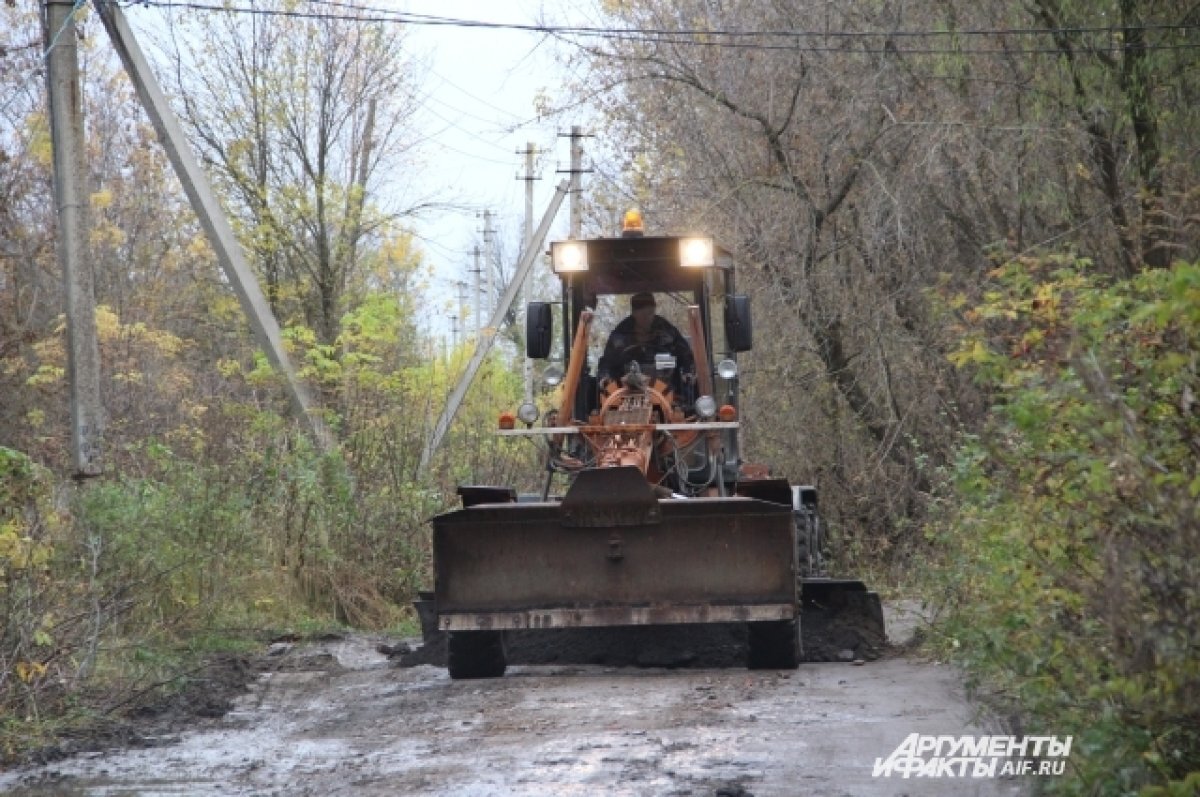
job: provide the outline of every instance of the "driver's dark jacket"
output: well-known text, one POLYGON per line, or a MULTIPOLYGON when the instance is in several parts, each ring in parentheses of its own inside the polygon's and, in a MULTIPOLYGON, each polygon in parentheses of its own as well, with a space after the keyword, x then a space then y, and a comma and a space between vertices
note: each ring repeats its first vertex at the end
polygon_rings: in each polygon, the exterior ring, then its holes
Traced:
POLYGON ((694 373, 695 367, 693 354, 687 342, 677 328, 664 318, 656 315, 651 323, 649 341, 639 348, 635 331, 635 319, 631 316, 624 319, 613 329, 597 368, 597 377, 618 379, 626 373, 629 362, 637 360, 644 373, 653 373, 654 355, 667 352, 676 358, 676 374, 694 373))

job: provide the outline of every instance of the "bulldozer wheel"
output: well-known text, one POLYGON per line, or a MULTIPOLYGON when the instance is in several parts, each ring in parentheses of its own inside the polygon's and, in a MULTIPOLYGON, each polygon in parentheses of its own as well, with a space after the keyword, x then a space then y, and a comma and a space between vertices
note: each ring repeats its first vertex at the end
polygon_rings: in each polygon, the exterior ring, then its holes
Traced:
POLYGON ((452 679, 471 679, 500 677, 504 674, 507 665, 505 648, 502 633, 498 631, 459 631, 448 633, 447 644, 447 668, 452 679))
POLYGON ((751 622, 747 624, 747 668, 752 669, 796 669, 801 659, 801 650, 798 620, 793 619, 781 621, 751 622))

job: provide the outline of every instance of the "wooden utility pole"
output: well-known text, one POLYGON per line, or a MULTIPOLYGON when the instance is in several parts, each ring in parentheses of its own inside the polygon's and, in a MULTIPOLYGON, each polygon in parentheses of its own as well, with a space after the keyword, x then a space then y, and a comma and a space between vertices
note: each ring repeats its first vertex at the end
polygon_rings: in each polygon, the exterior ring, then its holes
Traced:
MULTIPOLYGON (((462 321, 461 327, 462 333, 461 339, 465 341, 468 336, 466 320, 467 315, 466 298, 466 292, 467 284, 464 280, 455 281, 457 303, 456 308, 457 318, 462 321)), ((459 336, 456 331, 455 338, 456 348, 460 342, 459 336)))
POLYGON ((74 15, 79 7, 63 0, 48 0, 44 7, 44 34, 47 51, 47 76, 54 173, 54 192, 58 215, 57 252, 65 286, 68 353, 68 372, 71 412, 71 444, 74 475, 79 478, 99 475, 102 469, 102 445, 104 414, 100 393, 100 362, 95 320, 94 275, 87 255, 89 194, 86 178, 82 99, 78 65, 77 36, 74 15))
POLYGON ((183 132, 130 29, 122 11, 113 0, 93 0, 99 15, 201 224, 222 268, 235 292, 260 346, 275 369, 283 375, 293 413, 305 423, 321 449, 327 451, 334 447, 333 439, 320 417, 312 411, 312 402, 306 389, 293 368, 283 346, 279 326, 239 245, 207 178, 190 149, 183 132))

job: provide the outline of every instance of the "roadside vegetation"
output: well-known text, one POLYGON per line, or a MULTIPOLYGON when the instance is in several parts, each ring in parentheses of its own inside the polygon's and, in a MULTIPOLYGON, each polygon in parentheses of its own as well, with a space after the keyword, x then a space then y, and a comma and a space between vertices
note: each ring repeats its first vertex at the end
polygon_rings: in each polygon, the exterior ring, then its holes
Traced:
POLYGON ((944 612, 936 641, 943 651, 965 663, 982 689, 1020 719, 1015 732, 1073 737, 1071 779, 1053 784, 1063 794, 1194 795, 1200 787, 1200 510, 1200 265, 1181 263, 1124 280, 1105 278, 1087 261, 1054 257, 1016 259, 996 267, 975 296, 950 296, 948 309, 963 331, 962 345, 950 357, 973 373, 994 399, 989 418, 978 431, 966 435, 926 533, 936 567, 926 586, 944 612))
MULTIPOLYGON (((163 700, 197 679, 206 659, 260 649, 263 640, 336 628, 415 629, 411 600, 429 581, 428 517, 455 502, 457 483, 520 483, 516 476, 535 473, 531 446, 501 442, 488 433, 499 407, 515 407, 523 390, 510 346, 490 357, 427 473, 418 473, 422 447, 471 351, 465 334, 451 341, 434 325, 435 306, 428 289, 429 271, 405 224, 412 207, 391 207, 384 195, 384 168, 400 165, 413 131, 403 128, 413 73, 398 51, 400 39, 380 39, 378 27, 317 19, 248 30, 230 16, 215 21, 225 35, 191 36, 199 50, 175 55, 193 69, 187 109, 208 127, 192 127, 281 325, 293 362, 313 391, 338 446, 323 454, 290 417, 277 377, 251 342, 246 322, 152 135, 93 20, 84 21, 85 92, 93 189, 89 206, 105 426, 102 477, 71 481, 65 326, 55 248, 47 121, 34 46, 0 62, 0 96, 4 96, 0 182, 0 761, 163 700), (277 73, 235 72, 236 54, 261 53, 269 47, 277 73), (338 122, 296 137, 315 106, 338 122), (264 115, 253 123, 218 102, 237 90, 236 107, 258 107, 264 115), (323 172, 299 168, 319 161, 323 172)), ((0 9, 1 28, 39 42, 37 16, 16 6, 0 9)))
MULTIPOLYGON (((519 402, 520 379, 498 359, 481 374, 484 388, 465 406, 433 474, 422 479, 416 472, 433 396, 445 396, 461 360, 400 368, 380 366, 396 353, 369 349, 350 315, 337 366, 310 349, 311 378, 341 400, 342 415, 329 417, 343 442, 338 453, 321 454, 294 423, 261 404, 255 396, 283 394, 273 386, 274 376, 251 355, 243 364, 224 360, 203 377, 225 384, 216 398, 173 418, 172 427, 142 437, 134 423, 107 436, 113 448, 109 474, 81 484, 67 482, 17 448, 0 447, 0 707, 0 755, 15 755, 70 723, 92 723, 162 697, 186 681, 178 677, 206 656, 246 647, 270 637, 341 627, 372 629, 414 627, 409 601, 429 582, 428 518, 454 501, 455 483, 500 481, 537 470, 527 447, 499 442, 481 433, 492 425, 493 408, 519 402), (337 371, 322 380, 318 369, 337 371)), ((65 458, 61 431, 24 437, 25 446, 65 458)), ((144 371, 125 371, 140 381, 144 371)), ((49 388, 61 391, 61 376, 49 388)))

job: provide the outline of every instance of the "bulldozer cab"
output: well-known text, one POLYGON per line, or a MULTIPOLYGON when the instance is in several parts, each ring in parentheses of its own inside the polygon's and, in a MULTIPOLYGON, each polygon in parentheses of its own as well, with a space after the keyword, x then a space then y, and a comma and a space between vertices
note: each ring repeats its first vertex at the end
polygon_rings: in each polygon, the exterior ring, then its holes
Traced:
POLYGON ((683 326, 683 310, 689 306, 699 307, 705 350, 710 353, 707 363, 696 363, 715 374, 716 364, 752 347, 752 333, 748 301, 735 293, 733 257, 707 237, 663 236, 559 241, 550 244, 553 269, 561 284, 561 302, 530 302, 527 314, 527 356, 533 359, 559 359, 564 370, 569 367, 574 332, 585 309, 595 310, 603 297, 627 297, 640 293, 651 293, 658 297, 659 312, 689 337, 691 331, 683 326), (559 356, 553 354, 556 325, 561 329, 559 356))
MULTIPOLYGON (((551 264, 562 285, 560 302, 532 302, 527 309, 527 357, 548 360, 546 381, 550 384, 572 369, 572 357, 581 355, 570 418, 557 417, 558 424, 587 422, 601 407, 609 387, 598 372, 602 352, 614 328, 629 313, 631 296, 652 293, 657 299, 656 314, 663 317, 683 335, 690 356, 682 358, 667 350, 642 351, 637 358, 644 379, 661 379, 671 387, 671 402, 689 420, 724 407, 736 414, 739 400, 737 354, 752 348, 752 329, 748 298, 736 293, 733 257, 709 237, 641 236, 553 242, 551 246, 551 264), (581 326, 580 319, 587 310, 596 313, 597 324, 581 326), (681 373, 679 359, 694 361, 695 373, 681 373), (582 330, 591 330, 585 347, 573 339, 582 330)), ((735 429, 724 432, 724 483, 736 480, 738 446, 735 429)))

